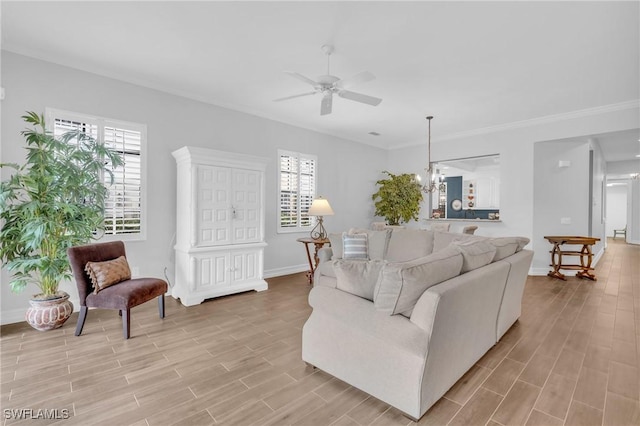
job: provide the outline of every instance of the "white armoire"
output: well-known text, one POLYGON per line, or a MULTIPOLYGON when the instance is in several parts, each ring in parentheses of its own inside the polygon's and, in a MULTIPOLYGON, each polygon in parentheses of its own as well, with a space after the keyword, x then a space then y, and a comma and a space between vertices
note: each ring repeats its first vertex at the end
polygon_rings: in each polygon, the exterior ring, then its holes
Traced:
POLYGON ((184 306, 196 305, 209 298, 251 290, 261 291, 269 288, 263 278, 264 226, 264 187, 267 159, 241 154, 186 146, 172 153, 177 163, 177 220, 175 254, 176 268, 175 283, 172 289, 172 296, 179 299, 184 306))

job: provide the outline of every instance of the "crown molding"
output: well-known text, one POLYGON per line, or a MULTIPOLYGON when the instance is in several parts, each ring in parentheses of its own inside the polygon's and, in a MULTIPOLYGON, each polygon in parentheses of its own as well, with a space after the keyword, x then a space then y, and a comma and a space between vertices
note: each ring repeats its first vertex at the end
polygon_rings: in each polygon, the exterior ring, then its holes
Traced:
MULTIPOLYGON (((619 111, 636 109, 640 108, 640 99, 637 99, 628 101, 568 112, 508 123, 445 135, 434 139, 433 142, 452 140, 500 132, 539 125, 555 123, 578 118, 581 118, 619 111)), ((425 144, 424 141, 416 141, 405 144, 397 145, 389 148, 389 150, 406 148, 425 144)))

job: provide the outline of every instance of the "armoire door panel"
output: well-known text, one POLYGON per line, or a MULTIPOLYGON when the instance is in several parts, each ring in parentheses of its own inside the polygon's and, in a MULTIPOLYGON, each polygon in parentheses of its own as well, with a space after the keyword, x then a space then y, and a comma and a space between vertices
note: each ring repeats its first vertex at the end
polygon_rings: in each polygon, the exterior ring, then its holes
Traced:
POLYGON ((234 206, 236 213, 233 223, 235 242, 244 243, 260 241, 261 235, 260 229, 261 223, 260 216, 262 208, 259 195, 261 188, 260 173, 256 171, 238 169, 234 169, 234 181, 235 185, 233 191, 234 206), (257 231, 249 231, 250 228, 257 231))
POLYGON ((229 199, 229 189, 231 172, 230 168, 199 165, 197 174, 199 178, 197 189, 196 209, 200 212, 198 223, 194 224, 198 228, 199 241, 197 241, 198 246, 231 244, 231 236, 228 231, 231 220, 229 213, 230 206, 229 199))
POLYGON ((196 290, 201 290, 209 288, 225 286, 229 285, 230 279, 228 272, 229 256, 225 253, 217 253, 207 256, 197 256, 197 263, 196 290))

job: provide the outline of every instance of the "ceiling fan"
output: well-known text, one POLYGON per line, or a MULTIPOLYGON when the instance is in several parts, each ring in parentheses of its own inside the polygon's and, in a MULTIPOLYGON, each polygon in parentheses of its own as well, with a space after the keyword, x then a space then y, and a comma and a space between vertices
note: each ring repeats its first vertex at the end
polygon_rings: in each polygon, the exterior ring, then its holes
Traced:
POLYGON ((327 56, 327 74, 319 76, 316 81, 295 72, 284 72, 297 79, 313 86, 314 91, 276 99, 273 101, 277 102, 305 96, 313 95, 318 93, 322 93, 321 110, 320 115, 326 115, 332 113, 332 107, 333 93, 343 98, 371 105, 376 107, 382 100, 382 99, 347 90, 346 89, 358 84, 370 81, 375 79, 374 75, 367 71, 361 72, 350 78, 344 79, 339 78, 330 74, 330 56, 334 51, 333 46, 327 45, 323 45, 321 49, 327 56))

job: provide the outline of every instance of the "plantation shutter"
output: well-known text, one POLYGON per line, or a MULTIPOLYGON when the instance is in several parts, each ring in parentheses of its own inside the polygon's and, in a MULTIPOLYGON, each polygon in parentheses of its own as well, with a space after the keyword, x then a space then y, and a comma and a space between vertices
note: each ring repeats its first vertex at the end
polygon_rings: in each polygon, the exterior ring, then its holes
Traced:
POLYGON ((124 164, 112 171, 113 177, 113 183, 109 175, 105 175, 105 184, 108 190, 108 195, 105 201, 104 221, 105 235, 130 236, 143 236, 143 201, 142 180, 143 176, 142 151, 144 136, 141 125, 124 123, 62 111, 48 110, 49 123, 53 122, 53 135, 59 137, 72 130, 80 130, 103 143, 109 148, 120 154, 124 164))
POLYGON ((106 146, 119 153, 123 159, 124 165, 113 171, 113 183, 109 188, 109 194, 105 204, 105 233, 109 235, 115 235, 137 233, 141 232, 141 133, 137 131, 105 126, 104 131, 104 142, 106 146))
POLYGON ((299 181, 300 191, 299 189, 300 205, 300 225, 303 227, 308 227, 312 225, 312 221, 308 213, 315 196, 315 183, 316 163, 315 159, 302 157, 299 160, 300 166, 299 181))
POLYGON ((284 151, 279 151, 279 230, 282 232, 302 230, 313 226, 313 220, 307 213, 315 196, 316 178, 316 167, 317 161, 314 156, 284 151))

